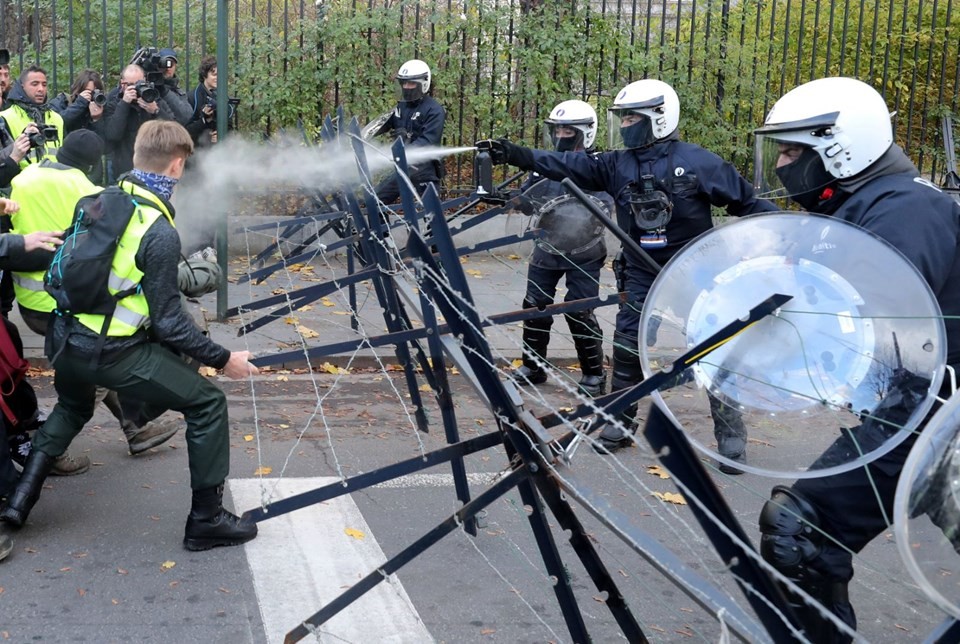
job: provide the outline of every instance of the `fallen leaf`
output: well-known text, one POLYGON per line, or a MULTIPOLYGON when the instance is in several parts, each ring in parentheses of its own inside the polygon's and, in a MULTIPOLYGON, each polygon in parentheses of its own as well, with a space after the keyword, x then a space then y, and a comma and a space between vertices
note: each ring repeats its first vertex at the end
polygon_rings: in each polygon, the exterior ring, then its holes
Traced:
POLYGON ((286 290, 281 288, 278 288, 271 291, 271 294, 276 295, 284 295, 286 294, 286 290))
POLYGON ((78 594, 80 597, 84 597, 87 591, 86 590, 81 588, 82 589, 77 589, 78 594))
POLYGON ((298 325, 299 323, 299 318, 295 316, 289 316, 284 318, 285 323, 289 325, 298 325))
POLYGON ((253 441, 254 440, 254 436, 252 435, 244 435, 244 441, 249 442, 253 441))
POLYGON ((681 494, 675 493, 666 493, 654 492, 653 495, 663 501, 679 505, 687 505, 687 503, 681 494))
POLYGON ((117 571, 118 574, 123 575, 127 575, 128 573, 128 571, 124 569, 120 568, 118 568, 117 571))
POLYGON ((207 377, 214 377, 217 375, 217 371, 215 368, 207 366, 201 366, 198 371, 200 375, 207 377))
POLYGON ((168 560, 164 561, 161 565, 161 570, 165 571, 171 569, 176 566, 176 562, 168 560))
POLYGON ((419 387, 420 391, 424 392, 428 392, 432 391, 432 389, 429 384, 424 384, 419 387))
POLYGON ((256 476, 263 476, 268 475, 272 472, 272 468, 268 466, 261 466, 256 469, 253 475, 256 476))
POLYGON ((485 628, 480 631, 481 635, 490 635, 496 633, 496 629, 485 628))
POLYGON ((327 307, 332 307, 336 306, 336 304, 328 299, 329 298, 322 298, 321 301, 322 304, 327 307))
POLYGON ((655 475, 662 479, 669 479, 671 476, 658 465, 648 465, 647 468, 647 474, 655 475))
POLYGON ((346 535, 357 539, 361 539, 365 538, 365 534, 361 531, 351 528, 345 528, 345 533, 346 535))
POLYGON ((284 382, 288 381, 289 379, 287 376, 283 375, 278 375, 276 378, 276 380, 284 382))
POLYGON ((482 272, 476 269, 469 269, 465 270, 465 274, 471 275, 476 277, 480 277, 482 276, 482 272))
POLYGON ((345 374, 349 373, 349 371, 325 361, 320 367, 320 371, 336 375, 345 374))
POLYGON ((297 310, 300 311, 309 311, 313 310, 313 306, 311 305, 303 305, 305 306, 298 307, 297 310))
POLYGON ((520 256, 515 254, 510 254, 512 255, 508 255, 508 259, 514 260, 518 260, 522 259, 520 256))
POLYGON ((120 603, 118 599, 115 598, 111 600, 111 601, 113 605, 119 605, 119 603, 120 603))
POLYGON ((297 327, 298 334, 305 338, 314 338, 319 337, 319 333, 302 325, 297 327))
POLYGON ((522 359, 517 358, 519 359, 516 359, 511 362, 511 366, 514 368, 518 368, 523 365, 522 359))

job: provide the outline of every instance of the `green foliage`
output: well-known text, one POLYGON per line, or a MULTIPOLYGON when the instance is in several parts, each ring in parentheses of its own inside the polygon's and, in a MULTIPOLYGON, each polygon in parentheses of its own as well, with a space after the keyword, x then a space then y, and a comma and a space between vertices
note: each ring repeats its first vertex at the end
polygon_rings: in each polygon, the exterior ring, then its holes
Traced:
MULTIPOLYGON (((798 84, 823 75, 853 75, 882 90, 896 116, 898 140, 917 159, 938 158, 938 116, 957 111, 959 11, 950 3, 919 0, 794 0, 607 3, 578 0, 540 0, 525 14, 518 0, 367 0, 325 0, 320 5, 289 3, 290 14, 284 17, 280 5, 246 0, 230 3, 230 94, 241 97, 241 129, 265 134, 303 122, 312 133, 339 104, 364 123, 390 108, 396 100, 395 72, 405 60, 419 56, 434 70, 434 94, 447 109, 446 144, 459 145, 494 136, 507 136, 530 145, 539 145, 541 121, 556 102, 579 96, 596 107, 600 118, 600 144, 606 141, 606 110, 619 88, 644 76, 661 78, 676 87, 682 103, 681 135, 730 159, 746 172, 752 162, 751 133, 780 94, 798 84)), ((153 17, 160 3, 51 1, 38 3, 40 40, 27 45, 37 49, 41 63, 57 69, 56 89, 66 89, 72 74, 88 65, 107 71, 111 85, 138 43, 166 46, 171 38, 181 54, 181 78, 192 86, 201 56, 215 52, 215 1, 175 0, 153 17)))

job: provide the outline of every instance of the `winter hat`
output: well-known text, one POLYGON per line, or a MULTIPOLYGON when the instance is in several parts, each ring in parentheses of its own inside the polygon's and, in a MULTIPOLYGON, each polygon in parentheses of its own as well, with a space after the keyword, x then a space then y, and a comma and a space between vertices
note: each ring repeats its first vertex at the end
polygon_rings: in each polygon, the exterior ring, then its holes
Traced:
POLYGON ((170 48, 164 48, 159 50, 158 54, 161 60, 168 58, 173 58, 175 62, 178 62, 178 58, 176 53, 174 49, 170 48))
POLYGON ((86 173, 93 166, 100 162, 104 149, 103 140, 94 132, 87 129, 81 129, 72 132, 66 136, 61 146, 57 152, 57 161, 62 164, 81 169, 86 173))

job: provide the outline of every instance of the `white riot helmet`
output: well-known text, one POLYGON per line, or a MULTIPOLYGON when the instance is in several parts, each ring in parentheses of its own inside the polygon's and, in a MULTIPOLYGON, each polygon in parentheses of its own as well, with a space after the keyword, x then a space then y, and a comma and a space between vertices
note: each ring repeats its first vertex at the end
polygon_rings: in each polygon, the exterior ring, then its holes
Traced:
POLYGON ((414 102, 419 100, 429 92, 431 84, 431 71, 428 65, 420 59, 412 59, 403 64, 397 74, 396 79, 400 85, 401 96, 401 100, 408 102, 414 102), (414 82, 418 84, 418 88, 408 89, 403 88, 403 84, 409 82, 414 82))
POLYGON ((608 113, 610 144, 611 149, 620 147, 631 148, 643 148, 672 134, 679 125, 680 108, 679 99, 674 89, 667 83, 654 79, 646 79, 630 83, 620 91, 608 113), (621 120, 633 114, 644 117, 634 124, 624 127, 621 120))
POLYGON ((758 173, 758 188, 765 197, 790 197, 810 210, 822 197, 823 189, 837 180, 852 177, 864 171, 879 159, 893 144, 893 131, 889 111, 883 97, 870 86, 853 78, 833 77, 811 81, 792 90, 779 99, 770 111, 762 127, 756 130, 756 166, 758 173))
POLYGON ((568 100, 560 103, 554 107, 549 116, 545 121, 545 136, 548 140, 547 145, 558 151, 591 150, 594 146, 598 122, 595 109, 586 102, 579 100, 568 100), (563 129, 569 129, 576 132, 576 136, 563 136, 563 129))

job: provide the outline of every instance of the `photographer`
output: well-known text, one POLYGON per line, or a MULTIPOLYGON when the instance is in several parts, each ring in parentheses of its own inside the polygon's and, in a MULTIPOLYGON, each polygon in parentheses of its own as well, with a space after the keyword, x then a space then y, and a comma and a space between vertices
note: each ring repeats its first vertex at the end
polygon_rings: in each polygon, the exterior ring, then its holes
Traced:
MULTIPOLYGON (((207 56, 201 62, 199 69, 199 83, 193 91, 189 94, 188 99, 192 109, 192 118, 187 127, 196 144, 200 147, 205 147, 217 142, 216 104, 217 96, 217 81, 218 77, 216 56, 207 56)), ((229 117, 233 117, 233 108, 231 104, 229 117)))
POLYGON ((44 158, 55 160, 57 149, 64 136, 64 123, 62 118, 47 102, 47 79, 45 70, 37 65, 32 65, 21 73, 19 80, 13 86, 8 96, 10 107, 0 112, 1 126, 5 131, 8 138, 0 141, 4 146, 20 137, 31 124, 39 127, 39 134, 31 136, 30 141, 34 151, 19 159, 18 164, 21 169, 44 158))
POLYGON ((159 67, 162 71, 162 81, 157 82, 157 88, 160 92, 161 99, 169 106, 174 115, 176 121, 185 126, 193 119, 193 110, 190 104, 185 90, 180 88, 179 79, 176 74, 178 62, 175 51, 169 48, 165 48, 160 50, 156 56, 158 56, 159 67))
POLYGON ((155 119, 176 120, 172 111, 165 100, 161 99, 156 84, 147 80, 145 70, 137 64, 129 64, 122 72, 118 88, 111 91, 104 109, 104 123, 103 130, 104 138, 110 147, 110 164, 111 176, 108 176, 108 183, 112 183, 121 175, 133 168, 133 145, 141 125, 155 119))
POLYGON ((99 73, 91 69, 81 71, 71 86, 69 95, 62 92, 50 102, 51 108, 59 113, 63 119, 66 134, 79 129, 87 129, 92 130, 102 137, 103 112, 107 100, 102 79, 99 73))

